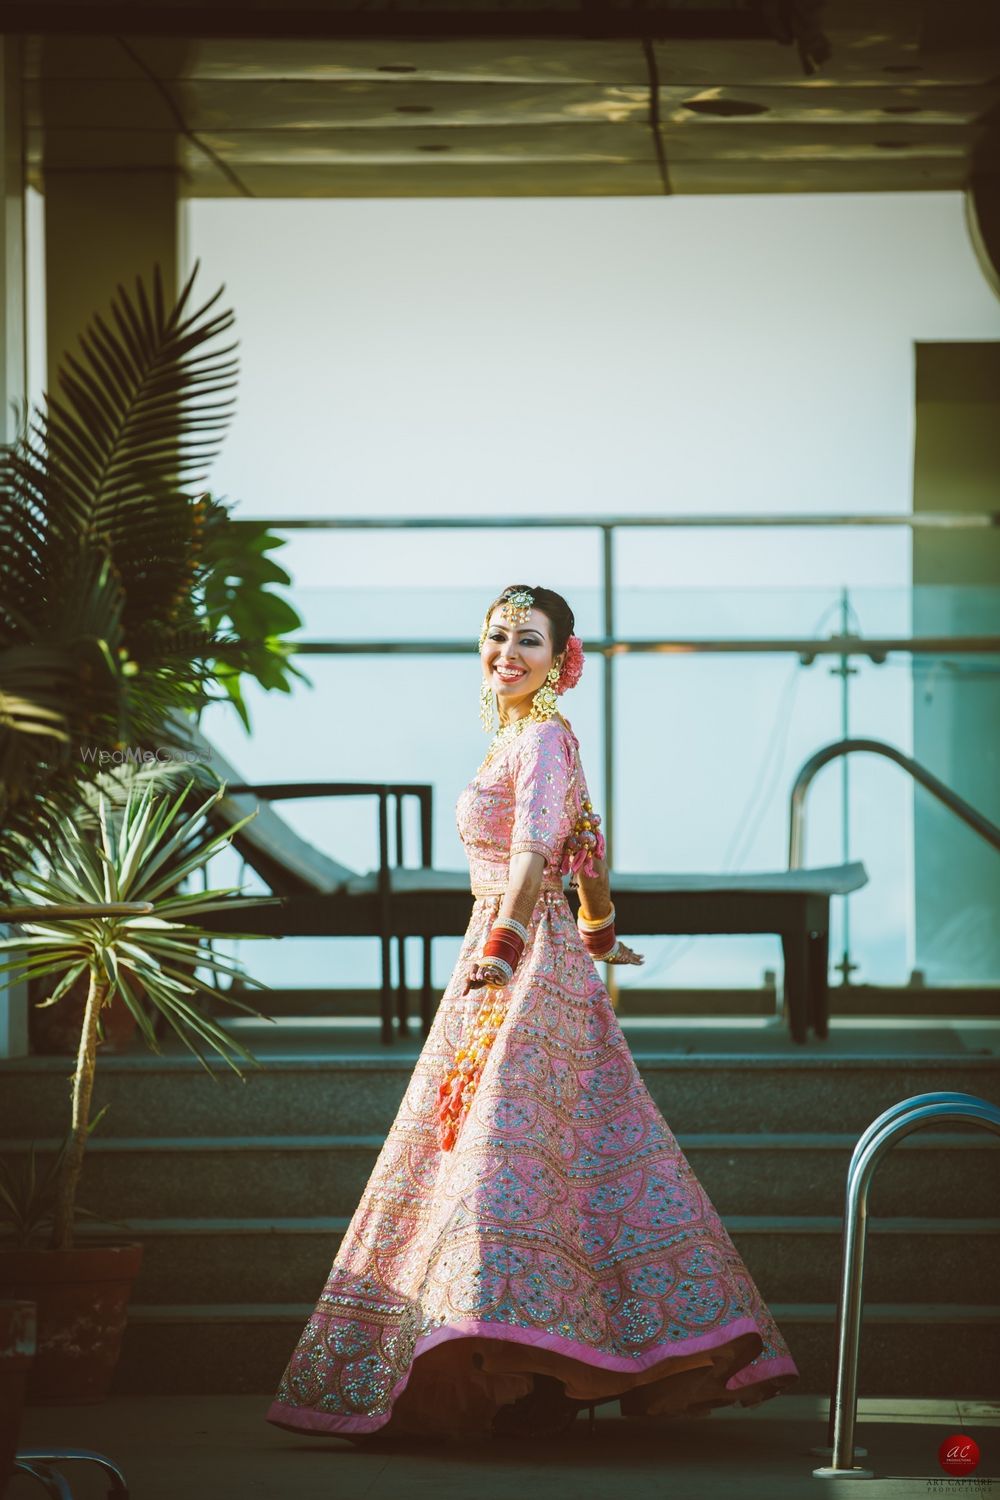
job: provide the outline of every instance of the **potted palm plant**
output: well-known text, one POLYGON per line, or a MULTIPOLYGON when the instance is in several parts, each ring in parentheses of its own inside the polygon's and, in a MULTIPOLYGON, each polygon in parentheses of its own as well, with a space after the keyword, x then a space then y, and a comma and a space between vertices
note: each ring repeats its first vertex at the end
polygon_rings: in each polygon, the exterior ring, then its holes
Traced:
POLYGON ((118 813, 99 798, 100 838, 95 842, 73 821, 63 824, 52 858, 31 851, 32 867, 20 875, 19 890, 31 915, 19 912, 18 933, 0 942, 0 974, 55 976, 58 981, 46 1004, 54 1006, 81 976, 87 980, 87 999, 71 1086, 71 1125, 58 1164, 26 1212, 24 1195, 10 1191, 10 1168, 6 1168, 7 1193, 0 1195, 0 1218, 22 1243, 0 1242, 0 1297, 29 1297, 38 1304, 38 1352, 28 1380, 29 1400, 99 1400, 107 1393, 120 1348, 128 1299, 141 1263, 142 1243, 123 1240, 74 1247, 76 1200, 87 1140, 100 1115, 91 1120, 100 1014, 116 995, 127 1005, 149 1047, 162 1051, 140 990, 212 1075, 202 1044, 207 1042, 241 1078, 239 1061, 261 1067, 254 1055, 197 1006, 205 993, 257 1017, 263 1014, 198 973, 238 977, 242 984, 266 989, 236 961, 219 956, 210 943, 234 936, 207 931, 201 921, 214 910, 269 901, 275 898, 244 898, 234 886, 185 893, 176 889, 225 846, 255 813, 210 836, 196 838, 225 789, 222 785, 185 816, 175 816, 196 785, 192 779, 175 797, 133 787, 118 813), (66 917, 62 912, 89 903, 103 903, 107 915, 66 917), (46 1245, 24 1244, 29 1231, 47 1227, 51 1226, 46 1245), (173 852, 191 841, 196 849, 179 867, 170 862, 173 852), (48 1196, 51 1214, 40 1212, 48 1196))
POLYGON ((182 853, 192 823, 185 800, 131 791, 119 812, 100 798, 97 825, 84 819, 88 793, 98 789, 111 761, 141 764, 187 742, 176 725, 219 697, 231 703, 249 728, 240 688, 241 673, 287 693, 295 670, 283 634, 301 622, 268 585, 290 580, 265 554, 281 543, 257 523, 237 521, 200 486, 230 419, 236 368, 232 344, 217 347, 235 319, 217 306, 218 292, 197 310, 189 306, 197 263, 172 308, 166 304, 158 265, 151 295, 138 277, 134 299, 119 285, 109 316, 95 316, 56 372, 57 394, 22 419, 16 442, 0 446, 0 923, 18 923, 5 970, 57 981, 44 1003, 54 1008, 80 989, 71 1127, 55 1173, 50 1242, 40 1247, 11 1243, 26 1215, 16 1192, 0 1267, 0 1287, 35 1288, 40 1302, 40 1364, 52 1386, 91 1400, 107 1378, 111 1348, 140 1248, 132 1244, 83 1249, 72 1244, 77 1188, 87 1137, 98 1037, 114 1006, 126 1011, 149 1046, 158 1050, 155 1026, 167 1022, 206 1063, 199 1042, 255 1064, 256 1060, 198 1010, 198 998, 213 992, 230 1005, 240 1003, 195 976, 224 972, 199 919, 238 896, 232 888, 184 896, 179 884, 225 843, 233 828, 182 853), (109 1331, 101 1369, 71 1383, 56 1373, 56 1346, 45 1330, 59 1296, 82 1296, 85 1317, 109 1331), (71 1269, 102 1278, 72 1293, 64 1290, 71 1269))

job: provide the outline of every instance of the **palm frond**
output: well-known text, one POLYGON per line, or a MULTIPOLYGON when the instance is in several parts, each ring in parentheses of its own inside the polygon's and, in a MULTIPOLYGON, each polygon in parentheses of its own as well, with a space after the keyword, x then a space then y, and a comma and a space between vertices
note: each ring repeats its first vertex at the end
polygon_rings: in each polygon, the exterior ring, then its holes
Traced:
POLYGON ((213 458, 230 420, 233 401, 204 401, 234 388, 238 361, 222 358, 237 347, 236 343, 217 349, 203 348, 235 323, 231 310, 208 315, 222 289, 186 320, 182 317, 198 268, 196 263, 170 314, 166 314, 160 268, 154 267, 152 308, 141 279, 137 277, 135 302, 120 283, 111 309, 117 332, 97 315, 80 338, 85 363, 68 353, 58 376, 65 400, 48 399, 48 411, 39 428, 49 460, 60 472, 79 533, 106 536, 113 550, 128 555, 137 514, 176 498, 179 512, 188 499, 177 490, 181 475, 189 487, 194 476, 187 472, 213 458))

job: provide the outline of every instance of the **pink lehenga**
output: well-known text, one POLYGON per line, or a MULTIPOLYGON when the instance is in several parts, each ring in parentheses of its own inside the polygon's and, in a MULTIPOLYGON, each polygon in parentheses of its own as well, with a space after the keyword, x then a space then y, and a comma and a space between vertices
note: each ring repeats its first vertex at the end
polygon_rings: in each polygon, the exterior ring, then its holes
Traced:
POLYGON ((278 1426, 307 1433, 367 1434, 381 1429, 464 1438, 487 1433, 497 1408, 529 1392, 535 1372, 560 1379, 569 1397, 596 1402, 618 1397, 623 1414, 705 1413, 722 1404, 757 1405, 800 1378, 787 1346, 726 1229, 643 1082, 596 966, 581 939, 563 887, 563 853, 588 793, 575 734, 555 717, 528 726, 496 753, 458 797, 457 825, 469 859, 474 904, 460 954, 403 1098, 316 1305, 289 1360, 265 1418, 278 1426), (505 1010, 450 1150, 440 1146, 439 1092, 481 1008, 494 1002, 488 988, 461 994, 469 966, 480 955, 507 883, 508 856, 525 849, 547 858, 526 947, 505 996, 505 1010))

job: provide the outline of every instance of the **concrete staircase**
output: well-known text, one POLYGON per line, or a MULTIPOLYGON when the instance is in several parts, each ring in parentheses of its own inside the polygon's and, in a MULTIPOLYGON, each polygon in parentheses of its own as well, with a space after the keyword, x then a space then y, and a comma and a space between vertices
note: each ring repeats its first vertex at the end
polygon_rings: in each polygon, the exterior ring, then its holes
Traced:
MULTIPOLYGON (((79 1201, 89 1209, 127 1220, 145 1247, 113 1393, 271 1393, 313 1306, 411 1073, 420 1036, 382 1048, 374 1019, 287 1020, 277 1025, 239 1019, 227 1023, 267 1066, 240 1079, 221 1063, 214 1078, 173 1039, 158 1058, 144 1049, 100 1056, 93 1108, 111 1105, 88 1149, 79 1201)), ((988 1020, 834 1018, 829 1039, 798 1048, 774 1018, 727 1016, 711 1021, 622 1016, 623 1027, 648 1087, 722 1218, 782 1329, 803 1376, 800 1392, 830 1392, 844 1185, 849 1156, 859 1134, 886 1106, 919 1092, 954 1088, 1000 1102, 1000 1027, 988 1020)), ((871 1192, 860 1388, 865 1395, 989 1398, 1000 1392, 1000 1153, 990 1133, 949 1126, 917 1133, 901 1142, 879 1170, 871 1192)), ((53 1150, 68 1117, 69 1057, 34 1056, 0 1063, 0 1151, 53 1150)), ((78 1231, 78 1244, 109 1231, 87 1226, 78 1231)))

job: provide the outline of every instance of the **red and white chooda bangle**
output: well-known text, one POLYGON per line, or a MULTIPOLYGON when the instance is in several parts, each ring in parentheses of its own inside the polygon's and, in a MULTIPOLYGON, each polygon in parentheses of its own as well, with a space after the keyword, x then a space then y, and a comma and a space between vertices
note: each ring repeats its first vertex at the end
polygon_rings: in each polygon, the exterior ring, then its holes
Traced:
POLYGON ((610 910, 602 919, 589 920, 578 914, 577 925, 585 946, 595 961, 613 961, 618 955, 620 944, 615 931, 615 909, 613 903, 610 910))

